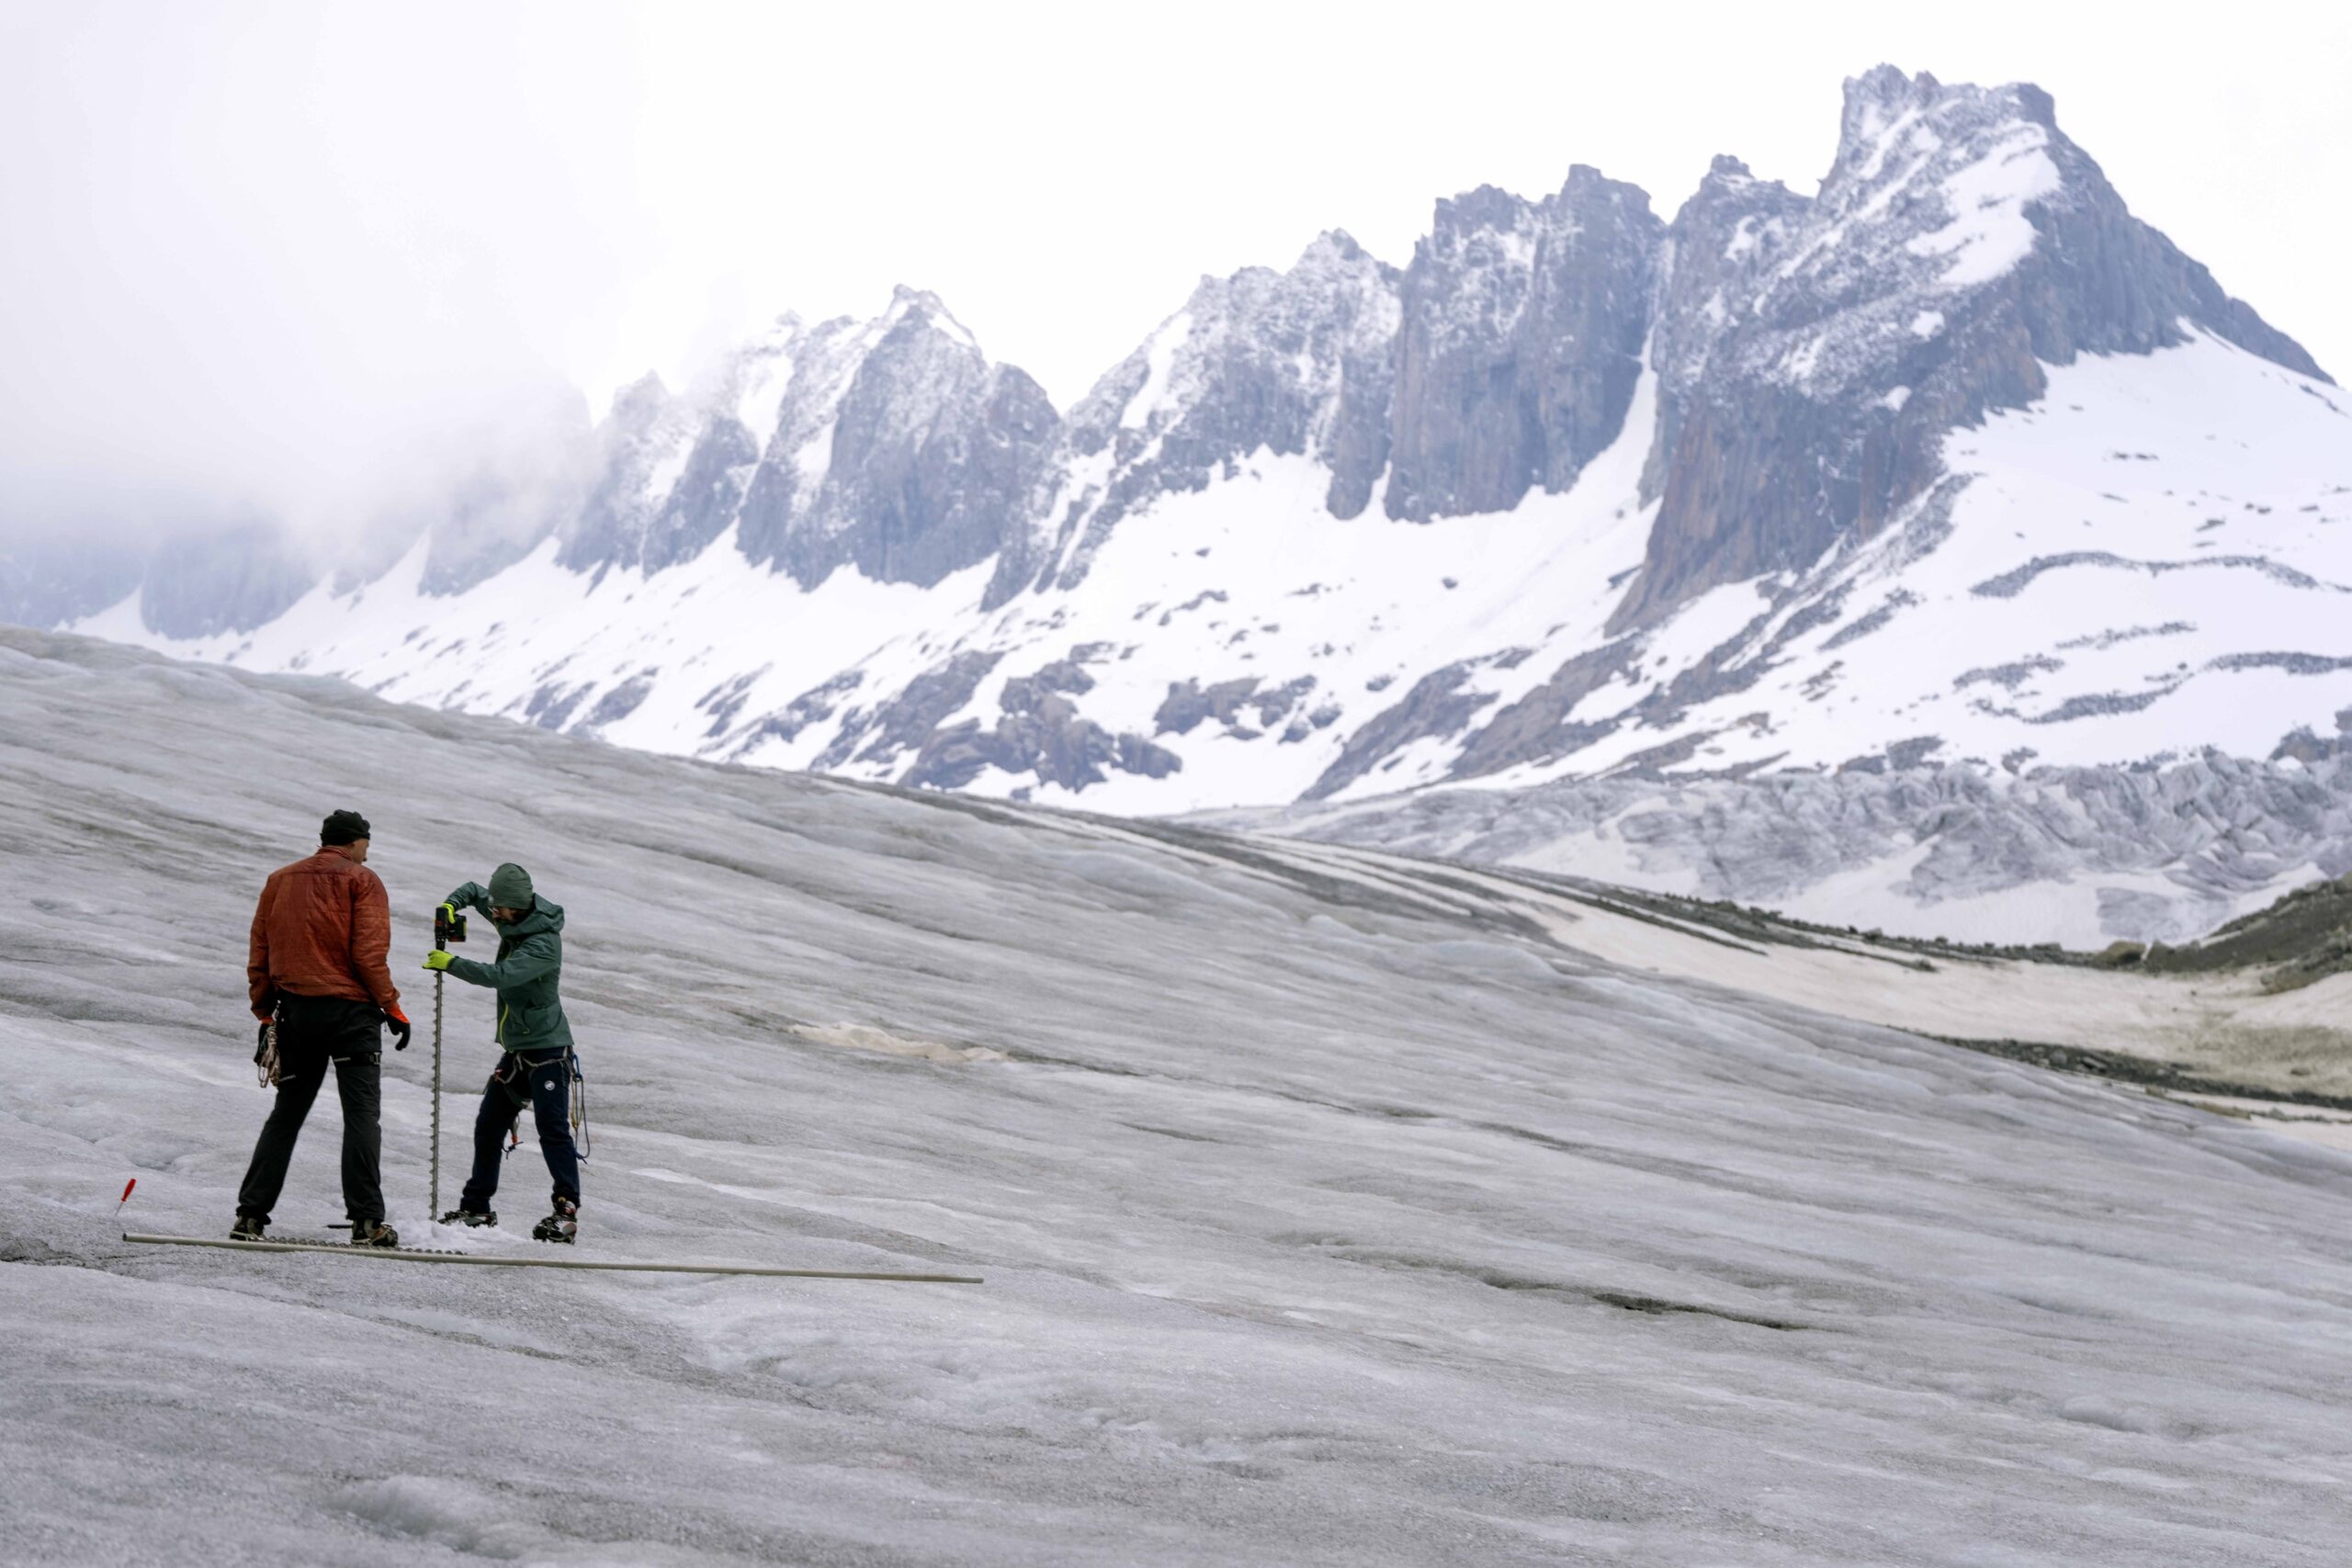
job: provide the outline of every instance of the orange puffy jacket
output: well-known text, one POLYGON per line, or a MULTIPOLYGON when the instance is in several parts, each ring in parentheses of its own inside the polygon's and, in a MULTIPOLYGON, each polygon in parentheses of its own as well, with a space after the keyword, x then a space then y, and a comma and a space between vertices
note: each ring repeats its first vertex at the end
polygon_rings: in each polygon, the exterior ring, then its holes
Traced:
POLYGON ((390 935, 389 900, 384 886, 373 871, 323 847, 316 854, 277 870, 267 878, 251 926, 248 975, 252 1010, 261 1020, 273 1016, 275 993, 372 1002, 395 1018, 402 1017, 387 963, 390 935))

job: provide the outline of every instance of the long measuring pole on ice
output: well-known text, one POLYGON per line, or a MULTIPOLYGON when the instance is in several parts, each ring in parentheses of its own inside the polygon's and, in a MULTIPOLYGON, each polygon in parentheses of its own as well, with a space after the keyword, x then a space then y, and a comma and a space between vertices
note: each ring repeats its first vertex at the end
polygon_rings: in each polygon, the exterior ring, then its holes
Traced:
POLYGON ((124 1233, 123 1240, 130 1243, 208 1247, 254 1252, 320 1253, 346 1258, 462 1265, 628 1272, 674 1273, 964 1284, 985 1284, 984 1277, 912 1272, 813 1269, 724 1263, 657 1263, 523 1256, 512 1257, 429 1249, 376 1247, 341 1244, 277 1242, 124 1233))

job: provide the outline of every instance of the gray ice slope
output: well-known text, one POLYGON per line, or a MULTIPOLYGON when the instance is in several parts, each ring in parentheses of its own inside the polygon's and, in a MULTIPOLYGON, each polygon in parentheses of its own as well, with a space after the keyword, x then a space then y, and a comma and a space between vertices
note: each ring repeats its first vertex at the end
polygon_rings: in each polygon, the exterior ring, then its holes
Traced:
MULTIPOLYGON (((1600 965, 1509 925, 1479 925, 1235 841, 665 760, 490 721, 389 706, 334 684, 178 666, 85 641, 0 632, 0 1562, 1100 1563, 2334 1564, 2342 1562, 2352 1267, 2343 1259, 2352 1160, 2246 1126, 1884 1032, 1600 965), (338 1258, 142 1250, 116 1242, 110 1205, 130 1174, 138 1228, 218 1232, 266 1101, 251 1082, 240 968, 251 895, 332 806, 368 812, 410 981, 435 897, 512 854, 571 912, 568 992, 597 1110, 583 1255, 985 1271, 981 1289, 461 1270, 338 1258), (1004 1062, 910 1059, 813 1043, 795 1022, 1009 1053, 1004 1062)), ((421 1048, 390 1062, 386 1161, 398 1221, 420 1241, 527 1248, 515 1234, 436 1238, 423 1226, 426 1108, 421 1048)), ((278 1214, 288 1233, 334 1218, 334 1111, 322 1106, 278 1214)), ((488 1067, 483 995, 452 989, 454 1081, 488 1067)), ((500 1205, 527 1220, 542 1190, 526 1148, 500 1205)))

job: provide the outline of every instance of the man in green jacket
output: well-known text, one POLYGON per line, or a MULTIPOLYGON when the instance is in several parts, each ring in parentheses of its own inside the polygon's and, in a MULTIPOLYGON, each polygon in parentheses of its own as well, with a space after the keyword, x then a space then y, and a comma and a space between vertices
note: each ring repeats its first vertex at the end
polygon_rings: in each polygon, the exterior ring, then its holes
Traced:
POLYGON ((457 1210, 442 1216, 443 1222, 479 1225, 497 1223, 491 1203, 498 1184, 503 1143, 526 1102, 532 1107, 539 1142, 553 1181, 552 1212, 532 1233, 539 1240, 570 1243, 575 1238, 580 1195, 579 1160, 568 1120, 573 1068, 572 1040, 559 996, 564 911, 536 894, 526 870, 511 863, 498 866, 486 888, 469 882, 449 894, 450 908, 481 910, 501 931, 496 961, 486 964, 437 950, 427 956, 424 966, 471 984, 496 988, 497 1040, 504 1054, 486 1087, 475 1122, 473 1168, 457 1210))

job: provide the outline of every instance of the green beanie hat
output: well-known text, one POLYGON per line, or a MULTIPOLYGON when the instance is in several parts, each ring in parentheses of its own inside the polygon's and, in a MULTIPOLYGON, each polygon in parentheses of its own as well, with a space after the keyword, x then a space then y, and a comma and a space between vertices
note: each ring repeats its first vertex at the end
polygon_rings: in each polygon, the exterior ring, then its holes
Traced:
POLYGON ((522 909, 530 908, 534 898, 533 884, 528 873, 518 864, 508 863, 501 865, 493 872, 488 885, 489 902, 495 907, 522 909))

